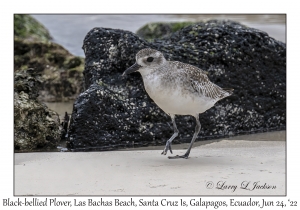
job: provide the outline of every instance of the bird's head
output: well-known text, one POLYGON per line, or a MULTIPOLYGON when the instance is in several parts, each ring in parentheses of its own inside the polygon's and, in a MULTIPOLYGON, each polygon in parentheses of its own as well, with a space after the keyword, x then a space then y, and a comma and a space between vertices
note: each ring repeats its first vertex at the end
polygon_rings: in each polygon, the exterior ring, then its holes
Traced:
POLYGON ((161 52, 158 51, 150 48, 146 48, 141 50, 136 54, 136 63, 124 71, 123 75, 129 74, 136 71, 142 72, 146 71, 150 71, 152 69, 156 69, 166 63, 166 60, 161 52))

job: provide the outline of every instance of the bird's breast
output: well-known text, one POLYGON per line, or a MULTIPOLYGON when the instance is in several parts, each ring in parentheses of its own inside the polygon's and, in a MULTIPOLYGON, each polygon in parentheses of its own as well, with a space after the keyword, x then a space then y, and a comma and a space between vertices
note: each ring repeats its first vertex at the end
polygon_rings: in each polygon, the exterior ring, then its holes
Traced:
POLYGON ((200 97, 190 92, 188 88, 184 88, 184 82, 180 81, 175 78, 171 78, 171 77, 167 79, 163 78, 158 75, 151 75, 148 77, 143 78, 145 89, 148 94, 159 107, 164 111, 169 114, 188 115, 192 115, 197 113, 201 113, 205 111, 214 105, 211 101, 200 97))

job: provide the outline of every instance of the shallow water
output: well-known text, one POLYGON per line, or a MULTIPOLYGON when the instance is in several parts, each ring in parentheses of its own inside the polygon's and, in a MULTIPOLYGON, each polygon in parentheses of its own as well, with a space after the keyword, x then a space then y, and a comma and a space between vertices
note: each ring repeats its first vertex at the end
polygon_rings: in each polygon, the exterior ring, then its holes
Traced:
POLYGON ((33 16, 47 28, 54 39, 54 41, 63 46, 73 54, 79 56, 84 56, 83 50, 81 49, 85 35, 94 27, 103 27, 127 30, 135 33, 139 28, 148 23, 153 22, 168 22, 191 21, 203 21, 212 19, 233 20, 254 28, 267 32, 272 37, 280 41, 285 42, 286 38, 286 16, 282 14, 270 15, 252 15, 247 14, 245 15, 241 14, 237 15, 203 14, 191 14, 151 15, 146 14, 140 15, 104 15, 98 14, 76 15, 52 15, 36 14, 31 16, 33 16))
POLYGON ((61 120, 62 120, 65 115, 65 111, 66 112, 70 115, 72 113, 74 101, 70 101, 66 102, 44 102, 48 107, 49 108, 54 111, 58 113, 61 120))

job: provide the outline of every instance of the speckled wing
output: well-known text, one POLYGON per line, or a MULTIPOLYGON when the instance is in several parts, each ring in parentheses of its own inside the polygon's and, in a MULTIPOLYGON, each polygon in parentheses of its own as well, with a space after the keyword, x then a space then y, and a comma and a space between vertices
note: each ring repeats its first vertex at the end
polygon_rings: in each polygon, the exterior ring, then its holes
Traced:
POLYGON ((221 99, 231 95, 232 94, 231 90, 228 91, 223 89, 210 81, 207 75, 209 73, 194 66, 187 64, 179 62, 174 62, 178 69, 179 68, 183 70, 183 72, 189 80, 192 88, 194 88, 192 89, 200 95, 198 96, 204 96, 209 98, 215 101, 221 100, 221 99))

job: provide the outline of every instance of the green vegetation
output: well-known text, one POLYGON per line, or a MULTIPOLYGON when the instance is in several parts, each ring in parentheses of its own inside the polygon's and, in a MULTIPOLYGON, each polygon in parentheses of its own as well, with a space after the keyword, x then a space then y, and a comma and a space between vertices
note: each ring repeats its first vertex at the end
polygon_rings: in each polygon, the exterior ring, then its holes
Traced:
POLYGON ((58 70, 59 69, 63 71, 66 70, 73 70, 75 69, 82 72, 84 68, 84 58, 78 57, 79 56, 74 56, 61 46, 55 43, 49 42, 38 42, 26 41, 19 39, 14 39, 14 70, 24 70, 28 68, 33 68, 40 72, 42 72, 46 69, 58 70))
POLYGON ((149 23, 139 29, 136 33, 136 34, 142 38, 143 38, 148 41, 152 41, 155 39, 161 38, 165 38, 172 34, 173 33, 181 29, 190 25, 194 24, 194 22, 185 22, 163 23, 160 22, 156 23, 149 23))
POLYGON ((14 17, 14 37, 39 41, 49 41, 52 39, 48 31, 45 27, 32 17, 30 15, 22 14, 15 14, 14 17))

